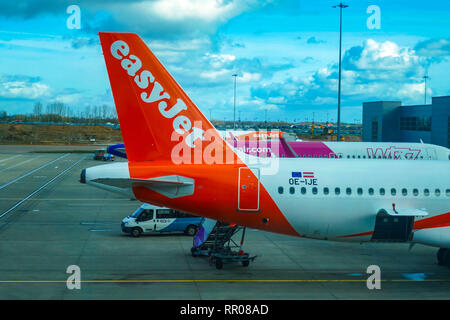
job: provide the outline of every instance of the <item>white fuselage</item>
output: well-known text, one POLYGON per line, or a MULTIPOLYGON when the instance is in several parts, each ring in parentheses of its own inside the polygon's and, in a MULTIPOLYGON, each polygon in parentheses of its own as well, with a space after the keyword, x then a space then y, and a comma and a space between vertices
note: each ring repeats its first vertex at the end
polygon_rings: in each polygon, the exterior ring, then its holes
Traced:
MULTIPOLYGON (((261 182, 274 200, 288 221, 300 235, 313 238, 354 241, 370 240, 370 235, 363 237, 339 237, 363 233, 373 230, 377 213, 382 209, 391 209, 394 202, 396 209, 423 209, 430 214, 427 217, 448 213, 450 208, 450 164, 446 161, 417 161, 407 162, 391 160, 373 162, 367 161, 340 160, 318 159, 280 159, 279 170, 276 175, 261 175, 261 182), (306 185, 299 181, 304 179, 292 180, 292 172, 313 172, 315 184, 306 185), (369 188, 373 188, 373 195, 369 194, 369 188), (339 188, 340 193, 336 195, 335 188, 339 188), (328 194, 324 194, 324 188, 328 188, 328 194), (391 189, 395 189, 396 193, 392 196, 391 189), (317 188, 317 193, 313 194, 313 188, 317 188), (424 195, 427 188, 430 195, 424 195), (307 191, 302 195, 302 187, 307 191), (379 194, 383 187, 384 195, 379 194), (348 187, 352 194, 347 194, 348 187), (284 188, 281 194, 279 187, 284 188)), ((309 177, 307 183, 313 183, 309 177)))

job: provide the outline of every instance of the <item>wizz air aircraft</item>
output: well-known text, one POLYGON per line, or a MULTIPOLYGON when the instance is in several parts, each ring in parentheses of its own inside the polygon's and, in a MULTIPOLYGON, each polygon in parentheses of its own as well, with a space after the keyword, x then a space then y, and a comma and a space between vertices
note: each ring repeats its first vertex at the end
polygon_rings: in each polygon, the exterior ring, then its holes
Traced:
MULTIPOLYGON (((288 141, 282 136, 283 132, 278 132, 279 138, 267 140, 256 139, 254 140, 245 140, 245 137, 250 137, 259 131, 254 131, 250 134, 242 135, 230 137, 224 132, 225 139, 232 147, 250 155, 261 157, 320 158, 328 158, 337 159, 341 158, 354 159, 374 159, 417 160, 450 160, 450 149, 436 145, 420 143, 377 142, 346 142, 312 141, 288 141)), ((108 145, 107 152, 126 159, 126 153, 124 144, 108 145)))
POLYGON ((141 201, 251 228, 299 237, 327 240, 360 242, 377 241, 393 241, 417 243, 438 247, 438 263, 450 266, 450 161, 406 161, 388 160, 380 161, 316 158, 264 158, 251 156, 233 148, 225 141, 139 37, 130 33, 100 33, 100 39, 126 149, 129 161, 87 168, 81 172, 81 182, 134 197, 141 201))

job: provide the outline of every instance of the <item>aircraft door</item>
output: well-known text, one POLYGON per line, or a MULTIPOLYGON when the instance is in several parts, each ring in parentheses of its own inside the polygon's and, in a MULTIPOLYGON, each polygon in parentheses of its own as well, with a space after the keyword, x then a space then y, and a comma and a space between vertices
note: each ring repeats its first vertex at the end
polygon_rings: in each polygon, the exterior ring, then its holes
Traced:
POLYGON ((255 168, 239 167, 238 200, 238 211, 259 211, 260 191, 259 172, 259 168, 255 168))
POLYGON ((374 232, 371 239, 372 241, 399 242, 403 242, 410 241, 412 236, 412 232, 414 220, 414 216, 389 216, 386 212, 380 211, 376 217, 374 232))
POLYGON ((156 216, 154 222, 153 231, 174 231, 172 230, 171 229, 173 223, 174 223, 176 215, 175 210, 169 209, 157 209, 156 212, 156 216))
POLYGON ((151 209, 146 209, 142 210, 138 217, 136 219, 136 223, 145 231, 151 231, 153 226, 152 224, 153 218, 153 210, 151 209))

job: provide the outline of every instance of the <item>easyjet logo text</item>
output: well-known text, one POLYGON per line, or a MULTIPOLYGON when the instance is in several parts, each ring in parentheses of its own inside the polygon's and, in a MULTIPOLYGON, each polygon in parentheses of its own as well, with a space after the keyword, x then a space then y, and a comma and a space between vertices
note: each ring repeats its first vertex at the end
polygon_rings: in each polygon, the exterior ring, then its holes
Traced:
POLYGON ((168 119, 173 119, 173 128, 175 132, 182 136, 189 132, 184 141, 190 148, 194 147, 193 141, 199 138, 202 139, 202 132, 193 127, 191 119, 184 115, 179 114, 188 109, 185 103, 182 99, 177 98, 176 103, 170 107, 168 104, 170 99, 170 95, 156 79, 149 70, 142 70, 142 63, 139 57, 130 53, 130 47, 124 40, 118 40, 111 44, 110 51, 113 57, 120 61, 122 68, 127 71, 128 75, 133 78, 137 87, 141 89, 140 99, 145 103, 158 103, 158 109, 161 115, 168 119), (150 93, 147 91, 151 85, 150 93))

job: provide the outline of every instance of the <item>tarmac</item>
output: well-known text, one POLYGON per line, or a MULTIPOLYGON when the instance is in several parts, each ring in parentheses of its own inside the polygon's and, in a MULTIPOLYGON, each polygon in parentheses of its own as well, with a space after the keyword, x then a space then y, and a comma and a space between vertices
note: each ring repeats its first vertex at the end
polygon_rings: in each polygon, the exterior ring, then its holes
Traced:
POLYGON ((220 270, 209 264, 207 257, 191 257, 192 238, 183 234, 157 234, 131 238, 120 231, 120 221, 140 206, 139 202, 79 183, 80 172, 84 168, 104 163, 100 161, 94 161, 89 153, 30 153, 29 150, 63 150, 55 148, 18 146, 10 147, 0 146, 0 299, 168 299, 173 300, 196 299, 249 299, 253 300, 276 299, 450 299, 450 268, 437 265, 436 258, 437 248, 416 245, 409 251, 409 244, 393 243, 370 243, 362 244, 331 242, 297 238, 254 230, 247 230, 244 250, 258 257, 247 267, 237 264, 227 264, 220 270), (71 274, 65 272, 70 265, 79 266, 81 273, 81 288, 70 290, 65 283, 71 274), (368 289, 366 281, 372 275, 366 272, 370 265, 380 266, 381 275, 381 289, 368 289))

